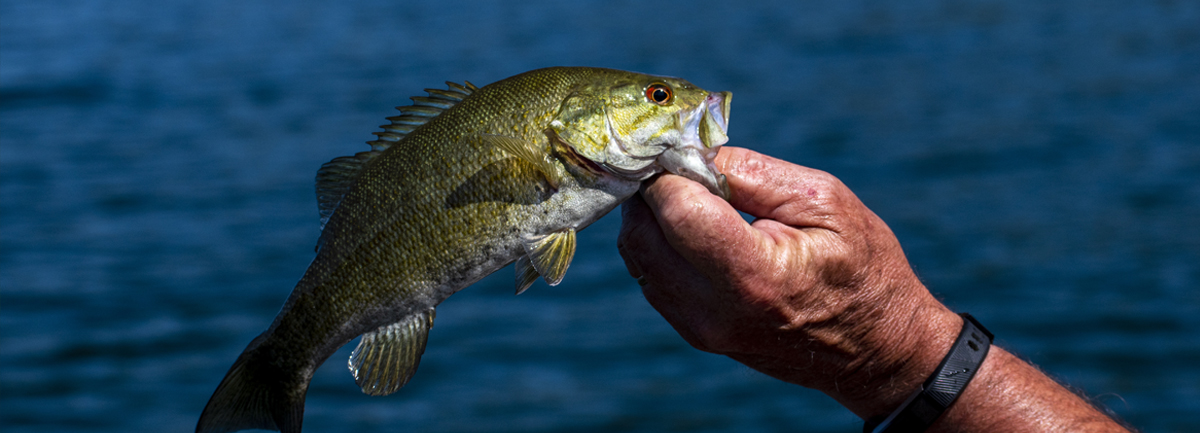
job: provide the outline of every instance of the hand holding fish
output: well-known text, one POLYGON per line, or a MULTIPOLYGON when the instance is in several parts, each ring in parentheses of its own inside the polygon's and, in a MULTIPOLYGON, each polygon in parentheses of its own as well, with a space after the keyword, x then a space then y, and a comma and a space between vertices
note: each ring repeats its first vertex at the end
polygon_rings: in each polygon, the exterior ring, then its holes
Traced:
POLYGON ((216 388, 197 421, 196 433, 220 433, 254 428, 300 433, 306 393, 314 371, 341 346, 361 336, 346 365, 364 393, 377 396, 395 393, 415 375, 440 303, 459 290, 514 262, 514 290, 520 294, 540 278, 552 286, 561 282, 574 254, 577 233, 637 192, 644 181, 663 171, 672 172, 642 191, 650 206, 637 199, 626 207, 622 248, 631 270, 647 279, 646 297, 696 347, 725 354, 782 379, 823 390, 864 417, 888 410, 938 362, 959 320, 929 294, 912 273, 892 232, 834 177, 743 150, 727 151, 720 163, 713 161, 727 138, 731 93, 707 91, 682 79, 598 68, 556 67, 525 72, 482 87, 447 82, 448 89, 427 89, 368 142, 372 150, 332 159, 317 171, 316 190, 321 231, 314 259, 269 327, 245 347, 216 388), (735 207, 762 218, 751 226, 741 220, 735 207))
MULTIPOLYGON (((896 238, 884 222, 833 176, 740 148, 724 147, 716 159, 717 168, 726 176, 732 195, 729 203, 713 195, 702 186, 678 176, 664 175, 650 182, 623 206, 623 224, 618 244, 630 273, 642 283, 645 297, 690 344, 699 349, 725 355, 776 378, 822 391, 865 419, 888 415, 930 375, 950 348, 963 320, 934 298, 912 271, 896 238), (751 224, 743 220, 738 210, 758 218, 751 224)), ((1119 425, 1029 365, 1000 348, 994 348, 960 399, 933 425, 934 429, 991 431, 1056 426, 1124 431, 1119 425)))

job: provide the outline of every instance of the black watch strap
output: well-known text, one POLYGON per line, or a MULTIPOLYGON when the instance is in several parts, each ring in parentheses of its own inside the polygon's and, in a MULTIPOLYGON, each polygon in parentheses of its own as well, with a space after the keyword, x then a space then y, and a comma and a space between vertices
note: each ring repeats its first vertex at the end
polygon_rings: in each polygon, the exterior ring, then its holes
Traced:
POLYGON ((948 408, 952 405, 973 378, 985 359, 994 337, 985 327, 969 314, 961 313, 963 319, 963 328, 947 356, 940 363, 933 374, 900 407, 887 417, 877 422, 867 422, 863 432, 873 433, 924 432, 948 408))

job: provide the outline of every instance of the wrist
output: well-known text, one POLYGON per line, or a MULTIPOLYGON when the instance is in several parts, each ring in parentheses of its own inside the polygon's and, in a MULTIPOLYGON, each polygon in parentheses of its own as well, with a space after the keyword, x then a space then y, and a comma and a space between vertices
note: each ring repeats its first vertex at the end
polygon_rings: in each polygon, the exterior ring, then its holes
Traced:
POLYGON ((934 371, 951 348, 962 327, 962 319, 931 296, 921 285, 918 296, 910 296, 907 302, 883 303, 892 315, 877 326, 878 351, 868 354, 871 359, 863 359, 855 369, 862 379, 849 381, 863 384, 856 393, 846 393, 837 399, 862 418, 867 419, 887 415, 901 405, 934 371))
POLYGON ((935 370, 903 403, 888 416, 865 420, 864 432, 922 432, 928 430, 957 400, 979 371, 989 352, 993 338, 992 334, 981 324, 969 314, 964 313, 959 315, 963 320, 961 331, 948 354, 944 357, 935 370))

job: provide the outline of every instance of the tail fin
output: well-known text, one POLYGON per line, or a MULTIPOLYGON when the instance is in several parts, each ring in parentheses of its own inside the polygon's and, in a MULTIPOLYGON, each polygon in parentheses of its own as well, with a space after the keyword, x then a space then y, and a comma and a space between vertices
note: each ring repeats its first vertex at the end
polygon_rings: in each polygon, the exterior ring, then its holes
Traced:
POLYGON ((250 429, 280 430, 284 433, 300 433, 303 415, 304 402, 308 384, 308 378, 297 379, 294 372, 285 372, 261 359, 257 339, 242 353, 221 382, 207 404, 196 427, 196 433, 222 433, 250 429))

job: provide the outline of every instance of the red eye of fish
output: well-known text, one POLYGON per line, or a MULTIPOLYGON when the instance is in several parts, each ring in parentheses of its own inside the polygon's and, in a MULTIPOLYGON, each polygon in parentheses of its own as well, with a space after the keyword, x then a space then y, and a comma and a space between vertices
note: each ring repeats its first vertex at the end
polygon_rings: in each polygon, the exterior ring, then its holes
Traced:
POLYGON ((672 89, 664 84, 653 84, 646 89, 646 95, 647 99, 659 105, 666 105, 671 101, 672 95, 672 89))

